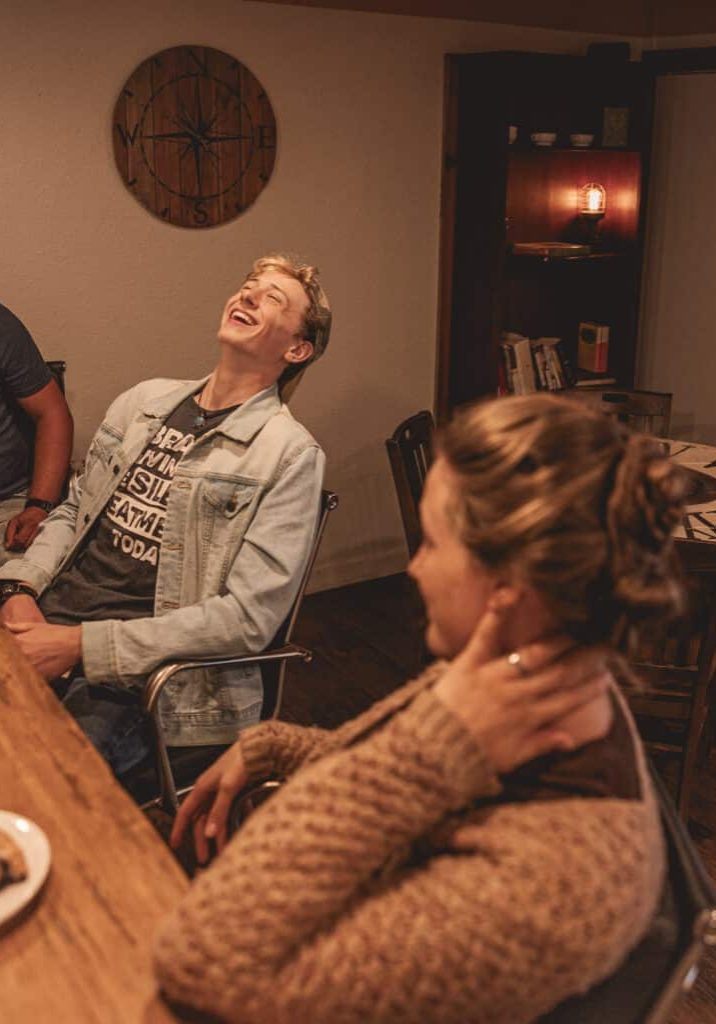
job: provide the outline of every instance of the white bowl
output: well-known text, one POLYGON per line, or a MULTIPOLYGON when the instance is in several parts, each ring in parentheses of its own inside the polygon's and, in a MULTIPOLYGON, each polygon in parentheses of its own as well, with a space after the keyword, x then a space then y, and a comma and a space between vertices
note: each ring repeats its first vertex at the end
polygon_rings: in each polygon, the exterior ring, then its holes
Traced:
POLYGON ((551 146, 555 143, 557 135, 555 131, 539 131, 531 133, 531 140, 536 146, 545 147, 551 146))
POLYGON ((592 145, 594 139, 594 135, 590 133, 576 133, 570 135, 570 141, 573 147, 580 148, 587 148, 592 145))

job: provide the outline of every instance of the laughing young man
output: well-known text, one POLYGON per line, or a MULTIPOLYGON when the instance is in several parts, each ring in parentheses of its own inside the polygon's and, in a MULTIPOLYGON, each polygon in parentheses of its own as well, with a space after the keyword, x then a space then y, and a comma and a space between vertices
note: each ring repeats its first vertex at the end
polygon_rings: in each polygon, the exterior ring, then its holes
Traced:
MULTIPOLYGON (((53 512, 24 557, 0 568, 0 617, 41 674, 49 680, 75 672, 64 703, 119 776, 143 759, 148 749, 137 689, 151 670, 166 659, 235 655, 260 650, 269 643, 290 607, 314 537, 324 466, 324 453, 281 401, 279 388, 322 354, 329 339, 331 313, 314 268, 279 255, 258 259, 239 291, 226 302, 218 334, 220 354, 216 369, 203 381, 149 380, 121 395, 110 407, 88 450, 84 473, 73 483, 68 500, 53 512)), ((253 668, 193 676, 169 686, 162 712, 169 744, 177 746, 230 743, 240 729, 258 720, 262 698, 260 673, 253 668)))

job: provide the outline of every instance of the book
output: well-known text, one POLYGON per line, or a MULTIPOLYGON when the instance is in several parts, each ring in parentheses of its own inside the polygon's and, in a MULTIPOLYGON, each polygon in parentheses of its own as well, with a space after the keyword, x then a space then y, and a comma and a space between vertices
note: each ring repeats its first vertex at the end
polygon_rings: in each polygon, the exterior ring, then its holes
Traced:
POLYGON ((561 339, 557 337, 542 337, 530 339, 523 335, 513 332, 507 332, 502 335, 501 349, 502 359, 498 372, 498 393, 528 394, 538 390, 557 391, 573 386, 574 382, 574 374, 568 360, 565 355, 561 339))
POLYGON ((581 322, 578 328, 578 353, 577 364, 579 369, 594 373, 606 373, 608 361, 609 327, 605 324, 594 322, 581 322))
POLYGON ((562 367, 557 350, 555 346, 545 346, 545 354, 553 383, 552 390, 563 390, 566 384, 562 367))
POLYGON ((556 343, 555 348, 559 356, 563 372, 566 387, 573 387, 576 379, 576 373, 566 352, 562 339, 556 339, 556 343))
POLYGON ((531 340, 532 355, 535 366, 536 376, 539 390, 550 390, 550 377, 547 366, 544 350, 538 339, 531 340))
POLYGON ((528 394, 537 390, 537 384, 532 356, 530 339, 525 336, 515 333, 508 332, 503 334, 502 347, 505 357, 505 362, 508 372, 508 381, 512 383, 511 390, 517 394, 528 394))
POLYGON ((540 337, 531 341, 533 356, 535 363, 540 388, 544 390, 557 391, 573 385, 574 377, 570 364, 565 355, 561 339, 557 337, 540 337))

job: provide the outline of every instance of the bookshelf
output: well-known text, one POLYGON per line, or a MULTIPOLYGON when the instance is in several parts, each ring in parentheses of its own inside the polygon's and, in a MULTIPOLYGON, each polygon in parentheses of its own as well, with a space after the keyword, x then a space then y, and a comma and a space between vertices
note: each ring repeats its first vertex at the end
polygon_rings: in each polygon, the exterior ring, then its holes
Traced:
POLYGON ((640 63, 602 58, 516 52, 447 55, 444 122, 439 300, 437 410, 441 418, 459 404, 498 390, 502 337, 506 331, 531 337, 560 337, 567 360, 576 368, 579 323, 590 321, 609 325, 609 358, 607 375, 621 388, 633 388, 653 89, 650 76, 640 63), (598 182, 607 194, 604 215, 590 218, 579 213, 580 187, 598 182), (550 146, 535 145, 533 134, 549 131, 555 139, 550 146), (564 251, 525 251, 530 245, 562 246, 564 251), (573 135, 593 135, 592 145, 574 145, 573 135))

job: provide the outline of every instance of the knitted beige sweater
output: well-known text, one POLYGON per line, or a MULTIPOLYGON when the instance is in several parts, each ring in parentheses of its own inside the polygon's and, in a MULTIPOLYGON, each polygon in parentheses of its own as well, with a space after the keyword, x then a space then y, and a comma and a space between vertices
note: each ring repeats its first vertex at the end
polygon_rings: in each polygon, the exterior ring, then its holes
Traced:
POLYGON ((156 971, 163 990, 172 999, 229 1021, 245 1024, 456 1024, 529 1021, 611 973, 646 929, 659 894, 664 864, 657 810, 623 702, 615 698, 617 725, 607 738, 570 755, 544 759, 498 781, 469 733, 428 689, 440 670, 438 666, 333 733, 270 722, 244 733, 241 741, 251 778, 277 773, 291 778, 277 795, 252 815, 221 857, 200 877, 161 932, 156 947, 156 971))

